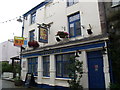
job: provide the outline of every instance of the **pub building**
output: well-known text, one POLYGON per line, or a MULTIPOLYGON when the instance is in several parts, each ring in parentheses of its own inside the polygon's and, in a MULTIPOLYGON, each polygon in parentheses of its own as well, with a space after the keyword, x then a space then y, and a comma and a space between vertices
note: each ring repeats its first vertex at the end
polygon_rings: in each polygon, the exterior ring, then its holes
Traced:
POLYGON ((108 40, 108 36, 104 33, 103 28, 101 23, 101 19, 102 15, 100 15, 101 11, 101 9, 99 5, 99 2, 77 2, 71 1, 51 0, 46 0, 30 10, 23 15, 24 18, 23 23, 23 38, 27 38, 28 44, 25 48, 25 50, 22 50, 22 61, 21 66, 22 68, 21 73, 21 77, 24 82, 25 80, 27 72, 28 73, 33 73, 36 82, 38 87, 43 88, 51 88, 49 87, 64 88, 69 87, 69 85, 67 81, 70 80, 68 73, 69 73, 68 69, 66 68, 69 63, 70 57, 77 55, 77 59, 78 59, 83 62, 83 73, 80 84, 85 88, 108 88, 109 86, 111 76, 109 70, 110 72, 110 66, 108 56, 107 48, 108 40))

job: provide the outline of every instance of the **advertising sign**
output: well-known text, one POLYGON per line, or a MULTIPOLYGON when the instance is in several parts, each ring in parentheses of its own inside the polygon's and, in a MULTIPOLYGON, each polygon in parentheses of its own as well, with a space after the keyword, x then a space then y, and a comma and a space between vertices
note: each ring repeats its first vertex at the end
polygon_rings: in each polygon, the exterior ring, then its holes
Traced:
POLYGON ((41 27, 39 29, 39 41, 45 43, 49 42, 48 41, 48 32, 47 28, 41 27))
POLYGON ((19 37, 15 36, 14 39, 14 46, 22 46, 24 43, 24 37, 19 37))

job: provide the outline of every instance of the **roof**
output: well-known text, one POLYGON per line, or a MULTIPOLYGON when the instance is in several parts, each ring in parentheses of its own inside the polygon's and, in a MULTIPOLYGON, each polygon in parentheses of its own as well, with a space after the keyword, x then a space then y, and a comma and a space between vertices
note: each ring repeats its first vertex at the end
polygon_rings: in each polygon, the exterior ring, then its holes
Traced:
POLYGON ((52 1, 54 0, 46 0, 42 2, 30 10, 24 14, 23 15, 24 17, 28 15, 29 14, 33 13, 34 12, 38 9, 42 7, 52 1))

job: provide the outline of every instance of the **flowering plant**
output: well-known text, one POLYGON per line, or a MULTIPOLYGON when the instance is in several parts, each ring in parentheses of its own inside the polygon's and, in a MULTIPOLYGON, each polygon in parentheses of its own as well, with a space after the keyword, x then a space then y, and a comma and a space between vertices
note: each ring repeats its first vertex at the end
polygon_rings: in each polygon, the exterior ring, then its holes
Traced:
POLYGON ((38 47, 39 47, 39 45, 37 41, 33 40, 34 41, 29 41, 28 44, 29 47, 35 47, 33 48, 38 47))
POLYGON ((60 36, 60 38, 68 38, 68 35, 70 35, 66 32, 62 31, 58 31, 56 35, 56 36, 60 36))

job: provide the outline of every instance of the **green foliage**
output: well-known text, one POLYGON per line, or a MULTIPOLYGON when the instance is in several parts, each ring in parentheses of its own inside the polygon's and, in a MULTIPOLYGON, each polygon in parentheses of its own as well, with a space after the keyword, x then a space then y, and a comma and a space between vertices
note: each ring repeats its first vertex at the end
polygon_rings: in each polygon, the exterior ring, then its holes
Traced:
POLYGON ((109 87, 110 87, 110 90, 116 90, 114 89, 120 90, 120 84, 113 84, 111 83, 109 87))
POLYGON ((82 90, 83 88, 81 84, 80 86, 80 80, 82 76, 83 72, 83 70, 82 66, 83 62, 81 62, 74 57, 71 57, 70 60, 70 62, 67 68, 68 68, 69 72, 69 77, 72 79, 68 81, 69 85, 69 87, 75 89, 76 90, 77 89, 82 90))
POLYGON ((2 62, 2 73, 5 72, 12 72, 12 65, 7 62, 2 62))
MULTIPOLYGON (((112 31, 110 32, 109 33, 109 37, 110 41, 108 50, 110 58, 111 58, 112 62, 112 71, 114 78, 114 79, 116 82, 116 84, 120 84, 120 10, 116 11, 114 11, 114 12, 110 14, 108 19, 109 25, 113 25, 113 28, 108 29, 112 31)), ((115 85, 112 85, 112 87, 115 87, 115 85)))

